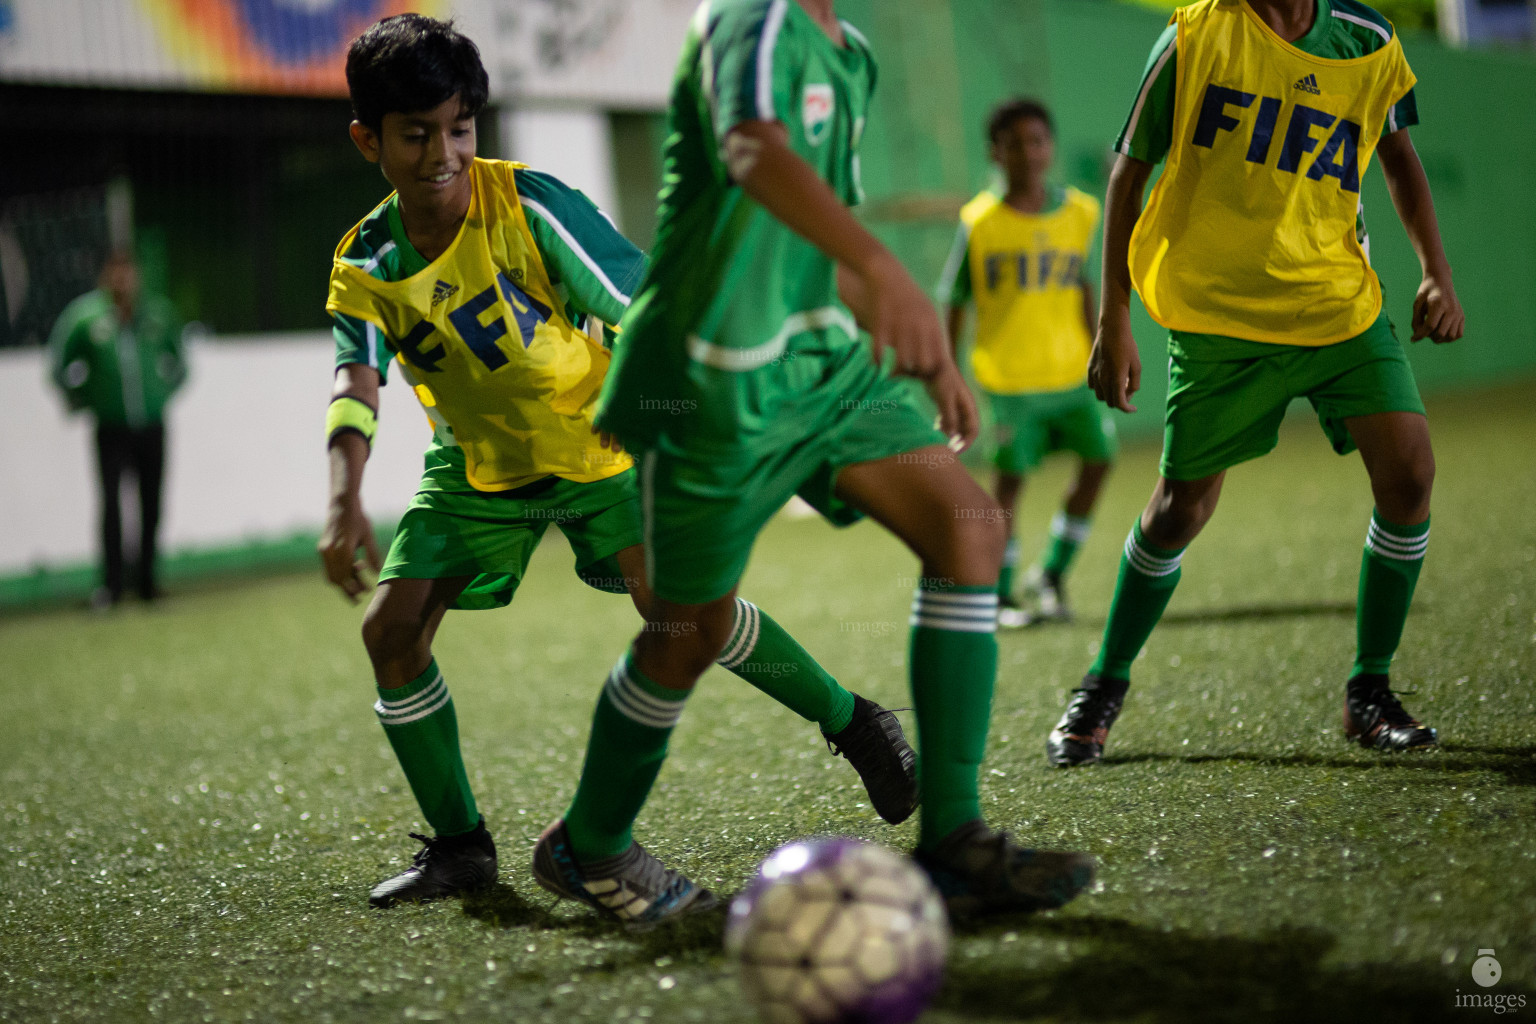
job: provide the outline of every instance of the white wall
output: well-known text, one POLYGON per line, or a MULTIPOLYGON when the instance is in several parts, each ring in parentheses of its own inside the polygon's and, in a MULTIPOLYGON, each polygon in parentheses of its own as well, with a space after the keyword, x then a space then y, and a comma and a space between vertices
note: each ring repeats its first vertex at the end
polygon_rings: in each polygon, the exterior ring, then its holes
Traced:
POLYGON ((564 108, 521 107, 502 113, 500 122, 504 157, 521 162, 552 175, 568 185, 580 190, 611 217, 615 215, 616 193, 610 121, 606 113, 599 110, 564 108))
MULTIPOLYGON (((324 418, 332 375, 333 348, 328 332, 218 339, 194 343, 189 350, 190 379, 170 407, 162 535, 162 550, 220 547, 257 539, 276 539, 322 526, 327 494, 324 418)), ((91 422, 84 416, 66 417, 62 401, 48 379, 42 350, 0 351, 0 576, 95 559, 98 502, 91 422)), ((383 389, 380 426, 364 482, 365 508, 380 522, 399 517, 415 490, 430 429, 410 389, 397 379, 383 389)))

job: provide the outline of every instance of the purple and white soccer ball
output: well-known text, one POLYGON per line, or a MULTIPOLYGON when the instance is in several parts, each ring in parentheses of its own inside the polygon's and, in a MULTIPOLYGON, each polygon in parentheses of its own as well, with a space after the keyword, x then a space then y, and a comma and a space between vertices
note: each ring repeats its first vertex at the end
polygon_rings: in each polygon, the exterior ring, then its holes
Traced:
POLYGON ((883 846, 846 838, 802 840, 781 847, 764 861, 750 886, 732 903, 726 933, 726 949, 739 963, 742 986, 767 1024, 909 1024, 925 1009, 941 983, 949 942, 949 927, 943 903, 929 879, 911 860, 883 846))

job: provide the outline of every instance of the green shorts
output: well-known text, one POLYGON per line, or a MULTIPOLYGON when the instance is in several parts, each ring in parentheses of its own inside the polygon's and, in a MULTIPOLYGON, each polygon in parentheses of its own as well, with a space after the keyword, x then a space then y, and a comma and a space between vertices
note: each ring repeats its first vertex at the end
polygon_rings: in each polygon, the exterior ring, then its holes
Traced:
MULTIPOLYGON (((663 434, 654 447, 640 453, 640 486, 645 524, 647 571, 652 590, 663 599, 682 604, 703 604, 731 592, 744 573, 757 533, 792 496, 798 494, 835 525, 853 524, 862 514, 835 496, 836 477, 843 467, 946 444, 946 437, 937 429, 935 408, 920 387, 910 380, 885 376, 874 365, 863 345, 831 353, 798 355, 793 369, 796 377, 818 382, 801 391, 777 390, 771 396, 771 414, 762 416, 758 432, 739 432, 735 438, 703 437, 676 430, 663 434)), ((773 378, 766 378, 765 392, 774 390, 773 378)))
POLYGON ((379 579, 438 579, 465 576, 475 577, 451 607, 462 609, 490 609, 510 604, 533 553, 549 525, 557 525, 574 550, 576 573, 589 585, 609 593, 626 593, 626 584, 614 555, 642 542, 642 527, 635 469, 596 482, 580 483, 549 477, 513 491, 496 493, 472 491, 465 482, 462 458, 450 449, 429 450, 422 485, 400 522, 379 579))
POLYGON ((1309 398, 1335 451, 1344 455, 1356 447, 1343 422, 1346 418, 1386 412, 1425 412, 1410 365, 1385 312, 1365 332, 1345 341, 1317 348, 1252 342, 1221 336, 1173 332, 1169 341, 1170 373, 1161 474, 1177 480, 1198 480, 1269 452, 1277 444, 1279 426, 1292 399, 1309 398))
POLYGON ((1005 474, 1021 475, 1033 470, 1047 454, 1058 451, 1072 451, 1089 463, 1112 461, 1117 451, 1116 431, 1107 407, 1100 406, 1089 387, 1083 386, 1061 391, 1018 394, 985 393, 993 417, 996 441, 995 466, 1005 474))

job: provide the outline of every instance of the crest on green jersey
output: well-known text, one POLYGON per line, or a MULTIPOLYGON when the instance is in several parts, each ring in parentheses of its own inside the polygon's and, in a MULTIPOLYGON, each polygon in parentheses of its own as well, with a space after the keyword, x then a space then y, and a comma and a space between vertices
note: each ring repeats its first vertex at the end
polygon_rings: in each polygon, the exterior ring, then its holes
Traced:
POLYGON ((833 87, 826 83, 811 83, 804 86, 802 106, 802 121, 807 142, 813 146, 821 144, 826 139, 832 120, 835 104, 833 87))

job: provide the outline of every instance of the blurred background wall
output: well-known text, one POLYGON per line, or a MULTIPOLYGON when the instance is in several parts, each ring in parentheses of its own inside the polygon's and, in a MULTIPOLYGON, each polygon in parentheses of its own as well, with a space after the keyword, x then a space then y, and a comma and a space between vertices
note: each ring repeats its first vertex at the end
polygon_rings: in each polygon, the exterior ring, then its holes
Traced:
MULTIPOLYGON (((388 192, 383 179, 351 149, 341 64, 347 41, 374 19, 406 8, 454 18, 480 45, 493 80, 493 106, 480 123, 481 154, 522 159, 585 189, 643 247, 653 238, 666 95, 692 0, 0 0, 0 406, 0 602, 76 585, 90 552, 94 511, 83 422, 68 420, 45 380, 40 345, 62 305, 92 286, 100 255, 112 241, 136 246, 150 282, 197 324, 190 389, 172 410, 165 549, 189 564, 213 551, 304 552, 324 510, 323 419, 331 352, 323 306, 330 255, 338 238, 388 192)), ((882 71, 862 158, 869 201, 860 213, 925 284, 937 279, 961 204, 991 180, 981 125, 994 102, 1020 93, 1046 99, 1058 115, 1058 177, 1101 196, 1116 136, 1171 3, 1161 0, 841 0, 840 13, 871 37, 882 71)), ((1426 392, 1536 374, 1536 140, 1528 109, 1536 87, 1529 3, 1494 0, 1386 0, 1417 74, 1422 125, 1412 131, 1432 184, 1470 328, 1467 340, 1449 347, 1409 351, 1426 392)), ((428 431, 404 389, 390 388, 370 479, 369 508, 385 523, 405 508, 428 431)), ((1362 194, 1393 318, 1406 321, 1419 270, 1376 172, 1362 194)), ((1165 382, 1164 336, 1137 308, 1146 374, 1138 413, 1121 424, 1128 437, 1158 433, 1165 382)))

